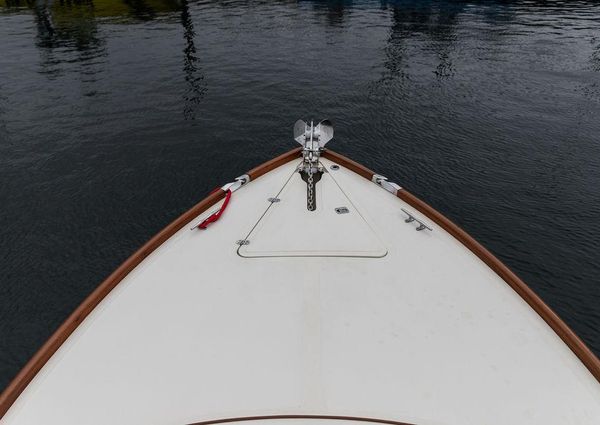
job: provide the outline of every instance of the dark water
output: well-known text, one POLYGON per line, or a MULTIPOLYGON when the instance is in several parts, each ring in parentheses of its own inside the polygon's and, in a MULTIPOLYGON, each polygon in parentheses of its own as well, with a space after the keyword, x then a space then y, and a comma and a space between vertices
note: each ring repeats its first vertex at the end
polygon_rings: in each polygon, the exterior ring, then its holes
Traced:
POLYGON ((332 118, 338 135, 330 145, 420 195, 480 240, 528 282, 596 352, 600 353, 600 3, 576 1, 396 1, 369 2, 124 0, 38 1, 0 0, 0 388, 4 387, 40 345, 92 289, 142 243, 214 188, 292 146, 291 125, 297 118, 332 118))

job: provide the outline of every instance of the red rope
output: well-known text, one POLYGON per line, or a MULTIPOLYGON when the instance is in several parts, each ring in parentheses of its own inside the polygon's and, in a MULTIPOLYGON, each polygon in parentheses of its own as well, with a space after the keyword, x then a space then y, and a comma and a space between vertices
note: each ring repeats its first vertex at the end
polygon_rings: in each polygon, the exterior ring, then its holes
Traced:
POLYGON ((206 229, 209 224, 214 222, 217 221, 225 210, 228 204, 232 194, 231 190, 227 190, 226 193, 225 199, 220 209, 216 212, 212 214, 200 223, 197 227, 200 229, 206 229))

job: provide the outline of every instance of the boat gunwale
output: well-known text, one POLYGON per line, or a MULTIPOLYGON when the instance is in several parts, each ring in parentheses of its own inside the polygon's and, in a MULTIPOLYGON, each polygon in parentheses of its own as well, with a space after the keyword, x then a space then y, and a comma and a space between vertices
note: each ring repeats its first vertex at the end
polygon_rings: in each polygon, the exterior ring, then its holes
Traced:
MULTIPOLYGON (((16 400, 52 356, 94 309, 134 268, 185 225, 226 196, 224 190, 219 190, 209 195, 164 228, 133 254, 88 295, 57 329, 18 373, 0 395, 0 419, 2 419, 16 400)), ((550 307, 510 269, 466 232, 461 228, 432 207, 405 189, 399 189, 395 195, 429 218, 451 235, 480 259, 510 286, 555 332, 572 351, 596 379, 600 383, 600 361, 590 349, 550 307)), ((295 148, 254 168, 247 173, 251 181, 282 165, 300 157, 301 148, 295 148)), ((362 165, 342 155, 327 149, 322 156, 370 180, 376 173, 362 165)), ((322 416, 300 415, 296 418, 310 418, 360 420, 393 425, 409 425, 390 420, 333 416, 322 416)), ((204 425, 236 421, 234 419, 197 422, 204 425)), ((248 417, 236 419, 241 420, 273 419, 277 417, 248 417)), ((291 418, 296 415, 280 415, 280 419, 291 418)))
MULTIPOLYGON (((512 288, 554 331, 579 359, 600 384, 600 360, 591 350, 563 320, 520 278, 494 255, 460 227, 428 204, 402 187, 397 191, 396 196, 427 217, 441 227, 480 259, 512 288)), ((326 151, 322 156, 343 166, 370 180, 376 173, 356 162, 336 152, 326 151)))
MULTIPOLYGON (((83 301, 67 318, 46 341, 13 379, 0 395, 0 421, 20 395, 52 356, 95 308, 128 274, 161 245, 188 223, 225 197, 225 191, 218 190, 213 192, 164 228, 136 251, 86 297, 83 301)), ((272 159, 252 169, 246 173, 251 181, 282 165, 299 157, 301 148, 296 148, 272 159)))

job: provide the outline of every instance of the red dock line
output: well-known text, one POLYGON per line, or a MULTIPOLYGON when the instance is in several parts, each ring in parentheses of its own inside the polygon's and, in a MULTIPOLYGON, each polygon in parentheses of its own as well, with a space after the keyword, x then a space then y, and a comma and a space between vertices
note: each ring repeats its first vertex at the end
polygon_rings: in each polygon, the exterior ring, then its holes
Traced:
POLYGON ((206 229, 208 225, 218 220, 222 214, 225 210, 228 204, 232 194, 231 190, 227 190, 226 193, 225 199, 220 209, 216 212, 212 214, 200 223, 197 227, 200 229, 206 229))

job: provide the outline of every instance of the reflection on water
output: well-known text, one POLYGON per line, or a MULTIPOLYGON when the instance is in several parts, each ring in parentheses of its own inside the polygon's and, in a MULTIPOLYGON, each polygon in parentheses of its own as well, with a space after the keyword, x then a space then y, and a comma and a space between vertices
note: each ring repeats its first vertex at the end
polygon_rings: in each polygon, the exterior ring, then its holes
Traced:
POLYGON ((600 72, 600 35, 598 38, 594 37, 590 42, 591 43, 595 45, 595 46, 592 53, 590 57, 590 61, 592 70, 596 72, 600 72))
POLYGON ((36 24, 37 31, 36 44, 40 48, 41 58, 41 72, 46 74, 51 78, 60 75, 62 62, 66 60, 82 62, 104 56, 104 43, 98 34, 98 24, 95 19, 93 3, 91 1, 79 2, 73 7, 54 7, 52 2, 35 1, 31 4, 36 24), (73 56, 69 50, 67 55, 61 54, 62 50, 70 47, 78 53, 73 56))
POLYGON ((307 2, 313 5, 312 6, 313 10, 320 16, 324 17, 328 25, 335 26, 339 26, 343 25, 345 15, 351 11, 353 2, 352 1, 338 0, 334 0, 332 1, 313 1, 307 2))
POLYGON ((467 4, 459 1, 456 5, 438 4, 431 1, 418 2, 415 8, 407 8, 397 2, 384 3, 392 10, 393 22, 390 35, 390 53, 388 65, 392 76, 398 69, 397 63, 402 57, 402 49, 398 47, 403 40, 418 34, 425 34, 430 40, 428 47, 437 56, 438 62, 434 71, 435 75, 439 78, 451 77, 453 73, 452 62, 450 56, 455 38, 455 28, 458 16, 463 12, 467 4))
MULTIPOLYGON (((41 52, 41 73, 47 74, 51 78, 61 73, 63 63, 75 61, 82 62, 91 61, 95 66, 101 62, 100 58, 106 55, 104 38, 99 34, 99 25, 109 22, 123 24, 148 21, 161 17, 169 17, 171 13, 180 13, 185 43, 183 50, 183 68, 189 88, 183 96, 184 100, 183 114, 186 119, 195 119, 195 107, 200 103, 206 88, 194 45, 194 26, 187 0, 122 0, 34 1, 6 0, 4 4, 5 12, 30 10, 35 18, 37 33, 37 44, 41 52), (79 52, 74 57, 72 50, 79 52)), ((93 77, 96 71, 91 71, 91 81, 95 81, 93 77)), ((97 91, 90 91, 87 95, 96 95, 97 91)))
POLYGON ((49 334, 95 285, 147 238, 218 185, 292 146, 289 127, 297 118, 332 118, 336 123, 335 148, 412 189, 463 226, 517 271, 596 351, 600 353, 600 259, 598 253, 600 210, 600 4, 590 1, 482 1, 406 0, 356 1, 32 0, 0 0, 0 239, 7 248, 0 251, 0 385, 4 386, 49 334))
POLYGON ((184 63, 185 79, 189 85, 189 90, 184 96, 185 101, 184 112, 185 119, 195 119, 195 108, 200 102, 206 90, 204 79, 200 69, 195 47, 194 40, 195 35, 192 18, 191 17, 187 0, 182 0, 181 5, 181 21, 184 28, 184 37, 185 41, 184 56, 184 63))
POLYGON ((0 7, 4 7, 4 12, 31 10, 37 13, 43 13, 60 28, 63 24, 66 28, 83 20, 100 19, 108 18, 122 20, 151 20, 161 15, 181 9, 180 1, 175 0, 68 0, 0 0, 0 7))

